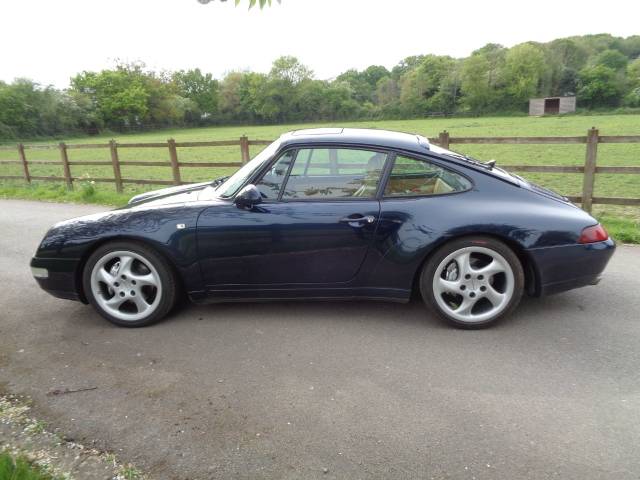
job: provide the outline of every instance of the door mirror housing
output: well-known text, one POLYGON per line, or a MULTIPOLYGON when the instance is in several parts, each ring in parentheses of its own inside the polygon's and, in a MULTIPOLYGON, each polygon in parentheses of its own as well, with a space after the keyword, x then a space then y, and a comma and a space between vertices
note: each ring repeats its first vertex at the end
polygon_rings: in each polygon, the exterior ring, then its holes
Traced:
POLYGON ((250 184, 242 188, 239 193, 235 196, 234 202, 238 208, 251 208, 256 205, 262 203, 262 196, 256 185, 250 184))

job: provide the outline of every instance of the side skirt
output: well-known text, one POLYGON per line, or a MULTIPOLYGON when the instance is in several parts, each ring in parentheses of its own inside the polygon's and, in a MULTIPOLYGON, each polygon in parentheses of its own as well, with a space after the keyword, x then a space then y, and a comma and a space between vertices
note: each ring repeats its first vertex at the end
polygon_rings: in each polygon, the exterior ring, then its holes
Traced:
POLYGON ((210 290, 206 292, 189 292, 189 297, 192 302, 200 304, 207 303, 250 302, 293 301, 342 301, 365 300, 404 303, 410 302, 411 290, 358 288, 355 289, 325 289, 319 290, 301 289, 289 290, 271 289, 249 290, 242 289, 234 290, 210 290))

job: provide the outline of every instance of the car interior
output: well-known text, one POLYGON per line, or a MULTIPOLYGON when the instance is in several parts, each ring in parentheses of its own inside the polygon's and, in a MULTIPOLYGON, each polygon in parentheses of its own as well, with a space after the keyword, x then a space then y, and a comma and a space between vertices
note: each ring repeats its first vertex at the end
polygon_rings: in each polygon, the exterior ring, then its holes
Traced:
MULTIPOLYGON (((350 149, 311 148, 313 149, 302 149, 295 155, 283 155, 257 185, 264 199, 276 199, 289 169, 291 169, 286 185, 282 194, 282 199, 329 198, 359 197, 372 199, 377 191, 387 157, 384 153, 350 149), (295 157, 295 162, 292 168, 291 163, 295 157)), ((408 196, 442 194, 461 190, 457 176, 437 166, 421 160, 397 156, 384 192, 384 196, 408 196)))

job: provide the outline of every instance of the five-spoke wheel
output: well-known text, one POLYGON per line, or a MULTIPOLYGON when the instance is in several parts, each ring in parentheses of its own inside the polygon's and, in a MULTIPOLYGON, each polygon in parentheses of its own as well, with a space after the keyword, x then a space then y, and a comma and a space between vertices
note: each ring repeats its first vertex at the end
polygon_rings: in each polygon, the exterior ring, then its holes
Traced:
POLYGON ((423 271, 421 282, 421 288, 424 299, 433 309, 449 322, 461 327, 472 328, 487 326, 516 307, 522 295, 524 284, 524 274, 519 260, 512 250, 502 243, 491 238, 478 237, 455 240, 436 252, 423 271))
POLYGON ((170 310, 175 301, 175 280, 170 269, 164 260, 148 247, 131 242, 119 242, 105 245, 97 249, 87 262, 83 275, 85 293, 91 304, 106 318, 114 323, 124 326, 144 326, 159 320, 170 310))

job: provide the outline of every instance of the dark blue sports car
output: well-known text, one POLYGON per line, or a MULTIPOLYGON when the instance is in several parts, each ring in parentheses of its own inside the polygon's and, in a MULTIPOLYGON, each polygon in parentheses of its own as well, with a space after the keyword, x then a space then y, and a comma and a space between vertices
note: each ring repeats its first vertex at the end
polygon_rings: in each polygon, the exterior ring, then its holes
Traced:
POLYGON ((183 292, 196 302, 255 301, 298 299, 366 299, 405 302, 417 291, 430 309, 455 326, 470 328, 487 326, 515 309, 524 293, 539 296, 597 283, 616 246, 596 220, 559 195, 498 168, 494 162, 483 163, 430 144, 423 136, 385 131, 334 128, 293 131, 282 136, 232 176, 212 182, 165 189, 134 197, 126 208, 58 223, 46 234, 30 264, 40 286, 54 296, 90 303, 104 318, 118 325, 132 327, 148 325, 166 316, 183 292))

